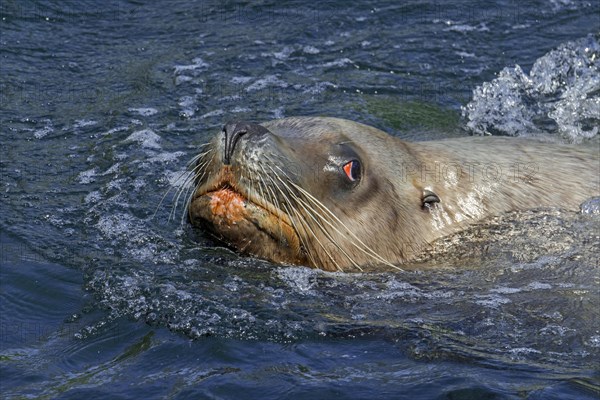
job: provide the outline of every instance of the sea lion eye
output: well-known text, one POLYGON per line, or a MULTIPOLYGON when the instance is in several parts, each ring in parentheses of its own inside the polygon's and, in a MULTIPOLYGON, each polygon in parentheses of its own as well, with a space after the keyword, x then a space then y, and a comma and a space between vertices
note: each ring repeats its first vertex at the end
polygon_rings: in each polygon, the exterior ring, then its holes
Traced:
POLYGON ((352 160, 343 165, 343 169, 345 173, 349 180, 353 182, 358 181, 361 177, 361 171, 360 162, 357 160, 352 160))

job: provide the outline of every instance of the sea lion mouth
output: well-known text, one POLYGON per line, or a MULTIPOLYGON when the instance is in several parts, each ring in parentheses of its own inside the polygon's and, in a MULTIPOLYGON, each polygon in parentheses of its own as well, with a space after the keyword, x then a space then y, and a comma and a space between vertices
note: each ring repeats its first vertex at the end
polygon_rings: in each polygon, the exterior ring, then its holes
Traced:
POLYGON ((220 240, 237 249, 264 258, 292 263, 298 263, 304 260, 300 246, 300 239, 288 215, 281 209, 251 189, 246 189, 238 183, 225 171, 220 179, 215 180, 212 184, 206 184, 196 189, 191 201, 189 209, 190 216, 192 221, 198 221, 220 240))
POLYGON ((247 207, 248 199, 234 190, 229 185, 225 185, 217 190, 209 191, 202 195, 210 197, 209 206, 214 215, 225 219, 231 223, 234 223, 243 218, 243 210, 247 207))
MULTIPOLYGON (((261 208, 282 222, 291 227, 292 223, 288 215, 280 208, 276 206, 270 201, 264 198, 253 190, 247 190, 241 185, 232 180, 228 177, 219 179, 214 183, 197 188, 192 198, 192 203, 198 199, 204 197, 210 198, 211 211, 217 216, 227 216, 231 222, 236 222, 240 217, 240 213, 246 208, 252 206, 261 208)), ((228 173, 223 175, 229 175, 228 173)))

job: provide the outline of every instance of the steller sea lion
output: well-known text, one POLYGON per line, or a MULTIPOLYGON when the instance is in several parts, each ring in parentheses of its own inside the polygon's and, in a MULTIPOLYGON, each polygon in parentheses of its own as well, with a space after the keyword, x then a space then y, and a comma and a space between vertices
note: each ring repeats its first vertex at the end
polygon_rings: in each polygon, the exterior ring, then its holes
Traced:
POLYGON ((330 271, 360 271, 365 266, 385 266, 396 268, 422 251, 434 240, 458 231, 486 217, 514 210, 548 207, 575 209, 587 198, 599 195, 599 149, 544 143, 518 138, 490 137, 471 137, 424 142, 406 142, 370 126, 342 119, 313 117, 291 117, 258 124, 243 122, 228 123, 193 160, 195 185, 188 204, 189 221, 207 229, 219 239, 242 252, 279 263, 306 265, 330 271))

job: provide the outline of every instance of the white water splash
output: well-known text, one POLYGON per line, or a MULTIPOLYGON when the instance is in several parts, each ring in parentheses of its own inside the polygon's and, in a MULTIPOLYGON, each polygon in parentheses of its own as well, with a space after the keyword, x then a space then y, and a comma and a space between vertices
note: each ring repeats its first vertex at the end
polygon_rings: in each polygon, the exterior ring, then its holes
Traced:
POLYGON ((564 138, 575 143, 597 135, 600 122, 600 52, 599 35, 591 36, 577 41, 565 43, 537 60, 532 67, 529 74, 525 73, 519 65, 503 69, 493 81, 485 83, 474 90, 472 101, 463 108, 463 116, 468 120, 467 126, 474 134, 487 135, 496 134, 516 136, 529 136, 541 132, 557 132, 564 138))

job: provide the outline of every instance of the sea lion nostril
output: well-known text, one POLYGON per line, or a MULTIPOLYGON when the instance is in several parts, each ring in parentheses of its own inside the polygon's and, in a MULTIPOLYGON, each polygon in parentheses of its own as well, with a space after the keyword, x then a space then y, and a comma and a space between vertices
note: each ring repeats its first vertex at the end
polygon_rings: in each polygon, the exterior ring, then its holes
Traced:
POLYGON ((245 135, 249 137, 256 137, 269 132, 268 130, 260 125, 242 121, 226 123, 222 130, 225 140, 224 153, 224 157, 223 161, 226 166, 230 164, 232 155, 240 138, 245 135))
POLYGON ((248 133, 247 124, 248 123, 240 122, 227 123, 223 128, 223 133, 225 138, 224 155, 224 164, 229 165, 231 160, 231 156, 233 153, 236 145, 241 137, 247 133, 248 133))

